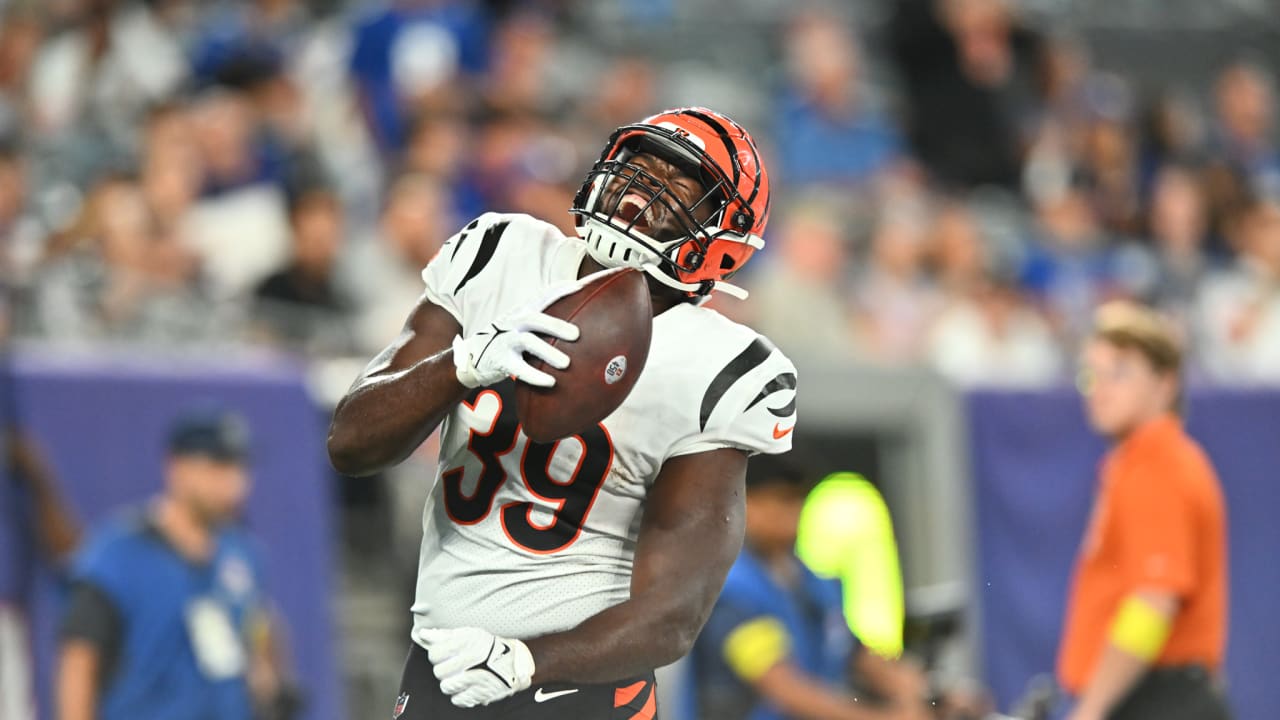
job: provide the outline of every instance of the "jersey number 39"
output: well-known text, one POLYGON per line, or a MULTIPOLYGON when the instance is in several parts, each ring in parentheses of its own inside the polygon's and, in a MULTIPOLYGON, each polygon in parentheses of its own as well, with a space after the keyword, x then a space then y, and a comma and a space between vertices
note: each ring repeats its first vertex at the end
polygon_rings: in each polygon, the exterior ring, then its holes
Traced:
MULTIPOLYGON (((519 463, 520 480, 533 497, 555 506, 550 523, 540 524, 533 520, 535 504, 529 501, 505 503, 500 509, 500 523, 507 537, 515 544, 533 553, 548 554, 565 549, 576 540, 607 476, 613 459, 613 443, 604 425, 598 424, 580 434, 552 443, 526 442, 519 463), (567 477, 552 477, 550 467, 561 443, 577 442, 582 446, 576 466, 567 477)), ((442 474, 446 512, 455 523, 466 525, 480 523, 491 511, 495 496, 509 477, 502 459, 515 450, 520 433, 513 395, 509 382, 496 387, 480 390, 463 402, 474 412, 479 413, 484 409, 491 422, 486 431, 471 429, 468 441, 468 451, 480 461, 481 469, 470 493, 463 490, 464 467, 453 468, 442 474)))

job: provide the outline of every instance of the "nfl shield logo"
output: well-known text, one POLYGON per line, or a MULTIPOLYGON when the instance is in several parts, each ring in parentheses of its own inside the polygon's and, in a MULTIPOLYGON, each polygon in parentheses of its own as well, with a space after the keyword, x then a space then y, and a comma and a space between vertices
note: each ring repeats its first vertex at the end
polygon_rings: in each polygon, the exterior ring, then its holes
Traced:
POLYGON ((604 374, 606 383, 611 385, 622 379, 626 372, 627 366, 626 356, 620 355, 611 359, 607 365, 604 374))
POLYGON ((405 693, 400 695, 397 699, 397 701, 393 711, 393 720, 400 717, 404 712, 407 706, 409 699, 409 694, 405 693))

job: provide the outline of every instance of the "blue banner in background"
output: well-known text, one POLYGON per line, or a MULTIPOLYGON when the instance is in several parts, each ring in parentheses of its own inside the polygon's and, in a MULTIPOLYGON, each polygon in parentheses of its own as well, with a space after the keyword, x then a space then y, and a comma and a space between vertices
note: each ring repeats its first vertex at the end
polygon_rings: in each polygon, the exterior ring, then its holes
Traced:
MULTIPOLYGON (((977 567, 982 617, 982 648, 985 676, 1003 709, 1018 700, 1032 676, 1053 671, 1070 573, 1092 501, 1099 462, 1107 446, 1087 428, 1078 396, 1066 390, 1054 393, 981 392, 969 396, 970 439, 976 514, 977 567)), ((1188 430, 1205 447, 1219 473, 1228 505, 1230 569, 1230 628, 1226 676, 1237 720, 1272 720, 1280 706, 1280 685, 1273 676, 1280 663, 1280 624, 1275 613, 1280 596, 1280 521, 1280 390, 1204 391, 1190 393, 1188 430)))
MULTIPOLYGON (((174 415, 196 403, 213 402, 242 413, 253 431, 251 469, 254 481, 245 521, 264 546, 268 591, 278 605, 299 681, 307 697, 306 720, 337 720, 345 716, 332 597, 336 593, 332 482, 323 446, 324 431, 296 368, 274 362, 163 365, 155 361, 74 361, 31 354, 19 356, 13 366, 16 402, 22 425, 41 445, 75 514, 89 527, 125 505, 143 502, 158 491, 162 483, 166 430, 174 415)), ((38 693, 44 718, 52 717, 49 692, 61 591, 51 575, 43 572, 30 593, 38 693)), ((0 554, 13 554, 12 547, 0 547, 0 554)))

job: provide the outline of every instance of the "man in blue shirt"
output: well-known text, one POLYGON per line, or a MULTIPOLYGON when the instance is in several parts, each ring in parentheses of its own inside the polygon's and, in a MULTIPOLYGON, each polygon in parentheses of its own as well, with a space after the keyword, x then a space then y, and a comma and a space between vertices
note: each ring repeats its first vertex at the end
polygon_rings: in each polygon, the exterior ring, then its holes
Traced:
POLYGON ((219 412, 196 412, 178 419, 171 430, 164 491, 148 508, 109 521, 82 550, 73 569, 74 588, 63 624, 57 694, 59 720, 250 720, 255 705, 264 706, 279 696, 280 682, 267 623, 257 555, 248 537, 234 525, 250 485, 244 465, 248 433, 239 417, 219 412))
POLYGON ((794 550, 800 514, 808 488, 804 475, 785 461, 759 455, 751 460, 747 477, 745 546, 728 576, 721 595, 692 653, 699 697, 697 717, 701 720, 787 720, 791 719, 918 720, 930 717, 926 705, 927 684, 920 672, 909 663, 886 660, 862 647, 850 632, 842 612, 842 596, 839 581, 819 578, 798 560, 794 550))

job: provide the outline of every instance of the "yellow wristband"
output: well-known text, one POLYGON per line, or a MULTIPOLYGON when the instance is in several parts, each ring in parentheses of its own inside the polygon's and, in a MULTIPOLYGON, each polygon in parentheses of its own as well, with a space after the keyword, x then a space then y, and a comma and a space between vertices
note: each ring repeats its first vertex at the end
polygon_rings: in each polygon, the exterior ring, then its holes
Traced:
POLYGON ((1118 648, 1148 662, 1154 661, 1158 657, 1166 642, 1171 629, 1171 621, 1146 602, 1134 595, 1124 601, 1116 615, 1111 627, 1110 640, 1118 648))
POLYGON ((722 650, 726 662, 737 675, 748 682, 755 682, 776 664, 784 659, 790 651, 790 641, 786 629, 780 621, 773 617, 761 616, 740 625, 726 636, 722 650))

